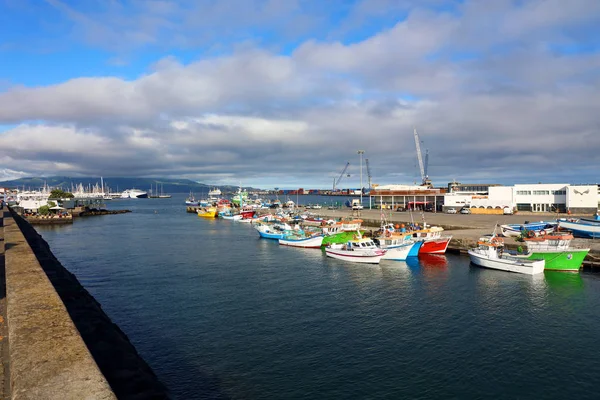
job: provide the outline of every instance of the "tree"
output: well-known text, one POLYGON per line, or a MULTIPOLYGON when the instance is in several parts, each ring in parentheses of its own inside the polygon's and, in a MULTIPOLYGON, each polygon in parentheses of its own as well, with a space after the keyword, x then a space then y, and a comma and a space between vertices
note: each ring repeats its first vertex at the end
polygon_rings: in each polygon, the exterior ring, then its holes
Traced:
POLYGON ((69 198, 73 198, 74 196, 72 193, 63 191, 64 190, 59 189, 55 189, 51 191, 49 198, 58 199, 69 198))
POLYGON ((42 215, 48 215, 50 213, 50 209, 49 206, 45 205, 38 208, 38 213, 42 215))

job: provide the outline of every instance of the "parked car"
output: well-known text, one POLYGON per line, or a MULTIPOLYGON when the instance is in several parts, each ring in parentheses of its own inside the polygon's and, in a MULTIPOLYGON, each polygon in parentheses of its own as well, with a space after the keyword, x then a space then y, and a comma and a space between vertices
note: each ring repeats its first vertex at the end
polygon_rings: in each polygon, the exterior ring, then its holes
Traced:
POLYGON ((513 209, 509 207, 505 207, 503 210, 503 214, 506 215, 512 215, 513 213, 513 209))
POLYGON ((470 214, 471 212, 469 208, 462 208, 460 211, 461 214, 470 214))
POLYGON ((456 214, 457 212, 458 211, 454 208, 450 208, 445 211, 449 214, 456 214))

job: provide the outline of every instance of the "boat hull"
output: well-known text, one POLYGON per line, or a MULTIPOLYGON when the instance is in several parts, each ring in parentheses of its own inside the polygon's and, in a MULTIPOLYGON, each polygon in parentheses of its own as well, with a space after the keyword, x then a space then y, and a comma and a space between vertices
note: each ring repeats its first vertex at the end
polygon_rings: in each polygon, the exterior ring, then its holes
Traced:
POLYGON ((261 238, 277 240, 281 239, 285 236, 284 233, 274 233, 264 232, 258 231, 259 234, 261 238))
POLYGON ((452 237, 444 237, 442 238, 428 239, 424 239, 422 245, 419 250, 419 254, 445 254, 450 241, 452 237))
POLYGON ((321 235, 315 236, 306 238, 298 239, 293 239, 288 237, 286 238, 279 239, 279 244, 293 247, 310 248, 320 248, 324 237, 321 235))
POLYGON ((254 217, 255 211, 251 210, 252 211, 241 211, 240 214, 241 215, 243 219, 252 219, 254 217))
POLYGON ((199 210, 198 212, 198 216, 204 218, 216 218, 217 214, 217 210, 215 209, 209 209, 207 210, 199 210))
POLYGON ((571 231, 573 235, 577 237, 588 238, 600 238, 600 224, 580 222, 563 221, 559 221, 559 227, 567 230, 571 231))
POLYGON ((500 270, 510 272, 532 275, 543 273, 545 263, 544 259, 535 261, 526 260, 522 260, 522 262, 515 261, 512 259, 497 258, 493 259, 478 254, 471 250, 468 251, 471 262, 476 265, 485 268, 500 270))
POLYGON ((399 246, 389 247, 385 248, 386 252, 382 259, 385 260, 404 261, 410 257, 414 257, 418 256, 419 248, 422 246, 423 242, 419 241, 418 242, 408 243, 399 246), (416 250, 414 249, 416 246, 416 250))
POLYGON ((545 270, 562 271, 577 272, 581 267, 584 260, 590 249, 574 249, 565 251, 545 252, 535 251, 527 255, 527 259, 534 260, 545 259, 545 270))
POLYGON ((326 248, 326 256, 330 257, 344 261, 356 263, 379 264, 383 256, 382 252, 378 252, 372 255, 364 254, 351 254, 356 252, 334 249, 326 248))
POLYGON ((221 215, 222 218, 227 220, 231 220, 238 221, 242 219, 242 216, 238 214, 234 215, 221 215))
POLYGON ((423 241, 417 241, 415 246, 412 247, 409 252, 408 257, 418 257, 421 248, 423 244, 423 241))

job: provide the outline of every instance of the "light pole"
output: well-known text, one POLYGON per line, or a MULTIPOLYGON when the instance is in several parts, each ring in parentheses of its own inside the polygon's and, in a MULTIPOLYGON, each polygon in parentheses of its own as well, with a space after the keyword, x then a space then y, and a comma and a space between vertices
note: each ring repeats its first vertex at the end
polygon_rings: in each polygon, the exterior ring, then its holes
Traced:
POLYGON ((362 206, 363 183, 362 182, 362 157, 364 153, 364 150, 358 150, 357 153, 360 157, 360 202, 362 206))

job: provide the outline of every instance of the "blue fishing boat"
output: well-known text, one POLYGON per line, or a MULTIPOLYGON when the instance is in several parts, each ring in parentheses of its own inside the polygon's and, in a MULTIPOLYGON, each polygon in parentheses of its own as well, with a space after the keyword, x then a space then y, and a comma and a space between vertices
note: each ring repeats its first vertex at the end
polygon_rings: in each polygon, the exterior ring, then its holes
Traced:
POLYGON ((283 239, 288 235, 295 232, 300 233, 304 232, 301 230, 295 230, 289 225, 284 223, 270 224, 260 223, 255 225, 255 228, 258 232, 261 238, 272 239, 276 240, 283 239))
POLYGON ((595 214, 593 218, 564 219, 559 219, 558 223, 560 228, 565 229, 572 232, 573 236, 585 238, 600 238, 600 214, 595 214))
POLYGON ((545 234, 549 234, 553 232, 557 227, 558 223, 554 221, 540 221, 531 223, 527 222, 523 224, 508 224, 500 226, 502 235, 506 237, 517 237, 522 236, 525 232, 529 235, 537 236, 545 234))

